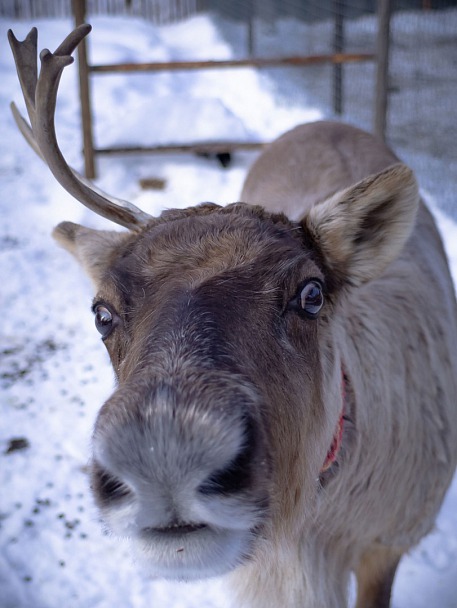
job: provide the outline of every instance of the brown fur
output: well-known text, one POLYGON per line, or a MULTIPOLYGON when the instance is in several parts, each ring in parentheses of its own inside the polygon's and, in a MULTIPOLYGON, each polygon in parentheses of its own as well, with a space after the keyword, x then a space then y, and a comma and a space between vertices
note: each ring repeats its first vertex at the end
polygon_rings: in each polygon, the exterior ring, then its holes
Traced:
POLYGON ((391 589, 397 566, 401 558, 401 552, 396 551, 382 545, 381 547, 374 547, 366 551, 362 556, 356 572, 358 587, 358 595, 356 608, 386 608, 390 605, 391 589))

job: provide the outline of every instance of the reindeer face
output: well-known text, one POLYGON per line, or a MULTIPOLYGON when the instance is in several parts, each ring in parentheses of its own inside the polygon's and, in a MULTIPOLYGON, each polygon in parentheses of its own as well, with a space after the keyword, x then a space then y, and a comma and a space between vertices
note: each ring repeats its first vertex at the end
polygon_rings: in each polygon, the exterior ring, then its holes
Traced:
MULTIPOLYGON (((317 425, 323 414, 319 340, 328 323, 329 304, 324 302, 325 278, 311 251, 305 248, 300 227, 282 218, 271 218, 258 209, 239 205, 224 209, 213 206, 199 207, 200 213, 168 212, 137 235, 102 233, 79 228, 72 244, 99 287, 94 302, 95 320, 111 358, 119 386, 101 410, 95 427, 92 484, 95 498, 108 525, 118 534, 132 539, 155 575, 183 579, 199 578, 228 571, 249 556, 272 515, 271 498, 284 485, 301 486, 306 475, 301 469, 300 440, 309 432, 312 445, 322 434, 317 425)), ((328 445, 310 452, 316 455, 310 469, 309 500, 328 445)))

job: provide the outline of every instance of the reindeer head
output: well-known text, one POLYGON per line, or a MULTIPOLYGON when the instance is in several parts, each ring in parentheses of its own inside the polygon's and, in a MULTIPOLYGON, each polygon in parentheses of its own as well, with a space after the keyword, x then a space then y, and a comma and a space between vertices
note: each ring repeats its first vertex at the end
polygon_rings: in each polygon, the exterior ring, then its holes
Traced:
POLYGON ((410 170, 400 164, 343 191, 312 208, 299 222, 242 203, 221 207, 209 203, 185 210, 165 211, 158 219, 148 216, 130 204, 107 196, 95 190, 65 163, 56 143, 53 118, 60 71, 71 62, 69 55, 89 30, 85 25, 71 34, 54 53, 43 52, 40 78, 36 72, 36 30, 22 44, 10 36, 33 129, 13 109, 22 131, 62 184, 86 206, 128 228, 129 232, 98 231, 66 222, 56 228, 53 235, 84 267, 97 288, 93 306, 96 326, 110 355, 117 378, 117 388, 100 410, 93 435, 92 490, 104 518, 115 533, 131 539, 156 576, 187 579, 211 576, 228 571, 250 557, 275 528, 294 532, 315 500, 323 473, 333 464, 329 452, 342 414, 341 357, 333 345, 338 313, 350 293, 381 273, 398 254, 410 232, 417 204, 417 189, 410 170))

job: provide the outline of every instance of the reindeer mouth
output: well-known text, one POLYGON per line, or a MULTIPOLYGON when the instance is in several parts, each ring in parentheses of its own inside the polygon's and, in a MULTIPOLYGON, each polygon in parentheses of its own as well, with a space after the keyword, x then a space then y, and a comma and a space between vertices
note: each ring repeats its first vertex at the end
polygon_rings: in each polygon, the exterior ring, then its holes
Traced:
POLYGON ((147 527, 143 529, 143 533, 147 536, 150 536, 158 533, 159 534, 174 536, 180 536, 189 534, 208 528, 208 525, 203 523, 199 524, 187 523, 176 523, 168 526, 162 527, 147 527))

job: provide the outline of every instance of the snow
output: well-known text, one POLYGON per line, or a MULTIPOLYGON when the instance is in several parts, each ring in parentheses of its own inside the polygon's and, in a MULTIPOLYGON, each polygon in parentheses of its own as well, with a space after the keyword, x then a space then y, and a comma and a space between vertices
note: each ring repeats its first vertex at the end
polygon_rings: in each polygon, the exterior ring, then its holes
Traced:
MULTIPOLYGON (((11 55, 5 39, 9 26, 21 40, 33 24, 0 20, 1 137, 0 142, 0 262, 1 292, 0 375, 2 418, 0 433, 0 608, 103 608, 114 607, 223 608, 230 604, 222 583, 216 579, 188 585, 149 580, 133 562, 125 546, 104 532, 88 490, 87 464, 91 431, 97 410, 113 387, 113 376, 90 312, 91 285, 73 260, 56 246, 48 234, 59 221, 70 220, 98 228, 111 228, 108 222, 85 209, 65 193, 21 138, 6 105, 13 99, 23 108, 11 55), (12 438, 26 438, 30 446, 7 453, 12 438)), ((269 76, 245 69, 236 71, 141 75, 107 75, 94 78, 96 140, 98 145, 149 143, 225 137, 270 139, 298 123, 317 119, 325 114, 312 97, 301 95, 286 103, 276 92, 269 76)), ((224 204, 236 200, 253 154, 238 153, 229 170, 221 170, 216 161, 188 156, 139 156, 100 158, 98 186, 155 214, 165 207, 182 207, 208 200, 224 204), (166 179, 165 191, 140 190, 138 179, 152 177, 166 179)), ((199 16, 180 24, 158 28, 136 19, 94 18, 90 49, 92 63, 193 58, 228 58, 236 54, 209 17, 199 16)), ((457 480, 453 482, 434 530, 401 564, 394 587, 393 608, 457 608, 457 480)), ((72 166, 82 167, 75 67, 65 70, 60 89, 57 114, 58 138, 65 155, 72 166)), ((454 276, 457 281, 457 224, 428 196, 444 236, 454 276)), ((39 46, 54 49, 73 26, 68 20, 38 21, 39 46)), ((408 155, 408 162, 426 167, 420 183, 429 183, 434 196, 441 186, 436 179, 436 162, 422 149, 408 155)), ((293 22, 278 25, 285 46, 293 39, 293 22)), ((457 27, 457 10, 448 11, 446 22, 450 33, 457 27)), ((361 21, 361 37, 367 24, 361 21)))

